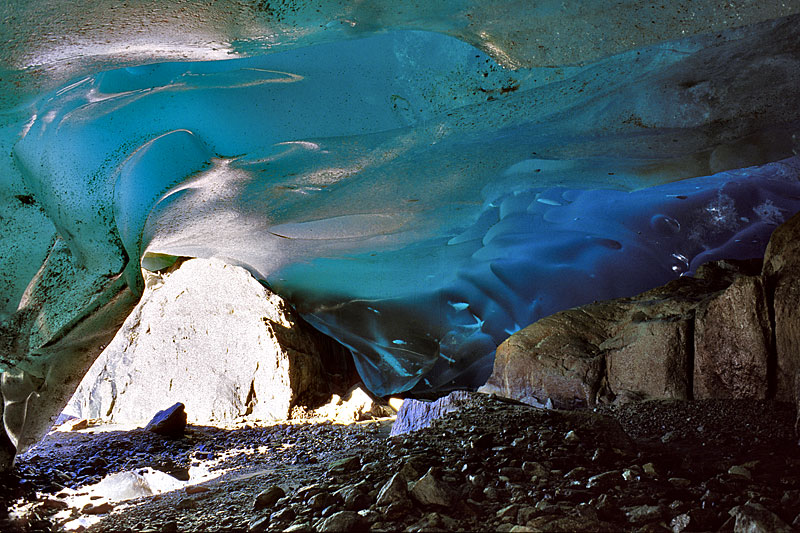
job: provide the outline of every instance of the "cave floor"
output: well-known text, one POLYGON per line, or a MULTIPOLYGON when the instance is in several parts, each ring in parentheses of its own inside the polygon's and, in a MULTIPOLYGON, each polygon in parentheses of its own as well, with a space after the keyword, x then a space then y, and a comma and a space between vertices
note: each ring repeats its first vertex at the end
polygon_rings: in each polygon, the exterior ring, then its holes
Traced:
POLYGON ((399 531, 724 531, 756 524, 767 532, 800 525, 800 453, 794 433, 795 409, 789 404, 747 401, 648 401, 582 412, 547 411, 476 394, 464 408, 415 433, 389 438, 392 418, 343 425, 313 421, 225 428, 188 426, 185 438, 169 439, 137 429, 91 428, 71 432, 55 431, 18 461, 14 471, 2 479, 0 495, 11 514, 0 518, 1 531, 263 531, 333 531, 348 530, 399 531), (405 481, 381 492, 396 473, 405 481), (114 502, 124 491, 140 497, 114 502), (115 484, 108 483, 109 475, 126 472, 115 484), (104 485, 91 487, 105 477, 104 485))

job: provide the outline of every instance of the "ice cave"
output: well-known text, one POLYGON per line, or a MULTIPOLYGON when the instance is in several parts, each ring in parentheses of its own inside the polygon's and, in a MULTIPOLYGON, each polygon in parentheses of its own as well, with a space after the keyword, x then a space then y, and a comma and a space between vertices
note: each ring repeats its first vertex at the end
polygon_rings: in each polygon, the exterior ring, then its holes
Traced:
POLYGON ((711 259, 760 257, 773 230, 800 208, 800 1, 684 1, 649 2, 554 1, 464 0, 446 2, 137 0, 124 3, 9 0, 3 3, 0 89, 0 363, 6 450, 38 440, 143 292, 141 268, 158 271, 181 257, 216 258, 244 268, 291 303, 308 322, 352 351, 363 382, 376 394, 474 388, 487 381, 496 347, 513 333, 554 312, 597 300, 633 295, 694 271, 711 259))

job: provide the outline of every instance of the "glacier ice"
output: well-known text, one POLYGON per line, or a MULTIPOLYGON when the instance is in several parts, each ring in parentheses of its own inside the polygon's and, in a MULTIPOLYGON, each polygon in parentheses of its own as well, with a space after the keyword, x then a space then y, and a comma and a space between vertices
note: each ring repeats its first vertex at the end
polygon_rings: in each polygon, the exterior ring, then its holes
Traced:
POLYGON ((129 6, 93 20, 56 2, 5 4, 6 15, 29 20, 4 29, 11 44, 3 53, 0 144, 9 155, 0 165, 0 357, 4 422, 9 443, 20 450, 37 439, 135 302, 142 287, 140 268, 161 269, 179 256, 215 257, 243 266, 291 302, 311 323, 352 349, 364 382, 377 394, 477 386, 489 375, 495 345, 542 316, 593 300, 633 294, 685 274, 713 258, 758 256, 775 226, 800 209, 800 38, 800 3, 743 2, 736 8, 713 2, 671 3, 656 15, 629 1, 612 15, 597 2, 461 2, 435 7, 330 2, 313 11, 304 3, 283 2, 269 13, 243 1, 224 13, 190 1, 181 5, 196 16, 144 37, 133 29, 140 12, 129 6), (61 9, 63 23, 55 28, 44 16, 61 9), (648 29, 627 25, 632 16, 648 29))

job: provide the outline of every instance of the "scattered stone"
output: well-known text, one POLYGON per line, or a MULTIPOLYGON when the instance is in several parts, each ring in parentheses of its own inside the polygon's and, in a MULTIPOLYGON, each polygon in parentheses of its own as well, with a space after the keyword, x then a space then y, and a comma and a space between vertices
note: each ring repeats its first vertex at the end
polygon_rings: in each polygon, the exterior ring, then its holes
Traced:
POLYGON ((616 470, 608 471, 591 477, 587 480, 586 487, 589 488, 596 488, 603 489, 612 487, 623 479, 621 471, 616 470))
POLYGON ((85 418, 81 418, 83 419, 73 420, 69 421, 64 424, 64 428, 69 431, 78 431, 89 428, 89 421, 85 418))
POLYGON ((520 504, 511 504, 504 507, 499 510, 495 513, 496 518, 506 521, 513 521, 517 519, 517 516, 520 509, 520 504))
POLYGON ((645 463, 642 467, 642 471, 648 476, 652 477, 656 477, 659 475, 658 474, 653 463, 645 463))
POLYGON ((110 502, 104 502, 97 505, 91 503, 87 503, 84 507, 81 508, 81 513, 85 514, 92 515, 104 514, 110 512, 114 507, 110 502))
POLYGON ((664 513, 664 510, 662 506, 647 505, 640 505, 638 506, 624 508, 625 514, 630 522, 636 524, 641 524, 660 519, 664 513))
POLYGON ((364 531, 368 529, 369 525, 365 518, 360 515, 356 512, 350 511, 339 511, 326 518, 319 520, 313 527, 320 532, 351 532, 364 531))
POLYGON ((397 474, 393 475, 380 490, 377 496, 376 504, 380 506, 388 505, 397 502, 407 501, 408 497, 407 483, 404 477, 398 472, 397 474))
POLYGON ((340 504, 342 499, 327 491, 322 491, 309 498, 307 502, 307 508, 320 510, 340 504))
POLYGON ((742 466, 734 465, 727 470, 729 475, 747 479, 752 479, 752 475, 748 469, 742 466))
POLYGON ((248 531, 254 533, 259 533, 267 530, 270 523, 270 517, 265 516, 263 517, 259 517, 250 521, 248 525, 248 531))
POLYGON ((677 477, 672 477, 668 479, 669 483, 676 487, 681 488, 689 487, 691 484, 691 480, 685 478, 677 477))
POLYGON ((729 512, 730 516, 735 518, 734 532, 739 533, 788 533, 792 531, 792 527, 785 523, 782 519, 758 503, 748 502, 743 505, 733 507, 729 512))
POLYGON ((146 426, 145 430, 162 435, 170 437, 178 437, 183 436, 186 427, 187 417, 184 404, 179 402, 168 408, 157 413, 146 426))
POLYGON ((354 471, 359 469, 361 465, 359 456, 350 456, 342 459, 337 460, 331 463, 329 467, 329 472, 334 473, 341 473, 354 471))
POLYGON ((531 476, 535 476, 541 478, 547 477, 549 470, 539 462, 531 462, 527 461, 522 464, 522 468, 525 473, 531 476))
POLYGON ((42 508, 49 509, 65 509, 69 507, 68 503, 62 500, 55 499, 49 498, 44 498, 40 504, 42 508))
POLYGON ((670 522, 670 527, 674 533, 680 533, 688 528, 691 521, 690 515, 685 513, 677 516, 673 518, 670 522))
POLYGON ((185 492, 190 495, 194 494, 198 494, 208 492, 211 490, 209 487, 201 485, 192 485, 185 488, 185 492))
POLYGON ((284 490, 280 486, 274 485, 259 493, 256 497, 253 504, 253 509, 257 511, 263 509, 273 506, 280 499, 286 495, 284 490))
POLYGON ((300 521, 293 524, 283 530, 283 533, 309 533, 315 530, 309 523, 304 521, 300 521))
POLYGON ((571 430, 565 435, 564 440, 567 443, 576 443, 580 442, 580 438, 575 431, 571 430))
POLYGON ((422 505, 427 505, 445 507, 451 505, 453 498, 453 492, 447 485, 436 479, 431 469, 419 480, 413 484, 410 493, 415 500, 422 505))

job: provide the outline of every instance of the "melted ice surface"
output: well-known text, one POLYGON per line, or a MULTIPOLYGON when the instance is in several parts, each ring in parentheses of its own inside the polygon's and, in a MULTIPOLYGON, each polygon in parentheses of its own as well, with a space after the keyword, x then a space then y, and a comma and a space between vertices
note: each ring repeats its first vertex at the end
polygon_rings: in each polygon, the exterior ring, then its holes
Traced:
MULTIPOLYGON (((489 374, 495 347, 512 333, 553 312, 594 300, 630 295, 691 272, 707 259, 755 257, 762 253, 772 229, 800 208, 800 161, 796 158, 800 85, 799 20, 789 17, 727 31, 653 44, 606 57, 595 49, 590 61, 558 67, 536 66, 524 50, 506 56, 490 38, 469 43, 441 33, 406 30, 382 31, 285 49, 238 59, 152 63, 85 73, 20 103, 5 115, 3 144, 14 157, 5 163, 4 196, 10 216, 0 245, 5 316, 45 298, 26 288, 57 236, 82 271, 115 274, 130 264, 159 269, 176 256, 218 257, 245 267, 296 306, 310 322, 352 349, 364 382, 377 393, 480 385, 489 374)), ((42 311, 48 332, 67 327, 57 319, 65 304, 42 311)), ((135 268, 125 274, 132 288, 140 282, 135 268)))

